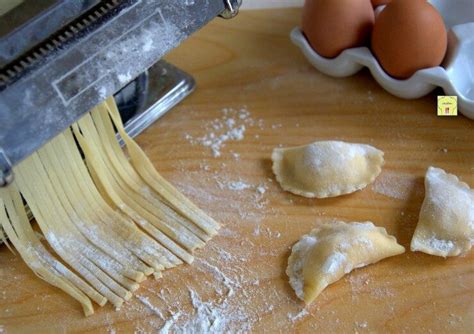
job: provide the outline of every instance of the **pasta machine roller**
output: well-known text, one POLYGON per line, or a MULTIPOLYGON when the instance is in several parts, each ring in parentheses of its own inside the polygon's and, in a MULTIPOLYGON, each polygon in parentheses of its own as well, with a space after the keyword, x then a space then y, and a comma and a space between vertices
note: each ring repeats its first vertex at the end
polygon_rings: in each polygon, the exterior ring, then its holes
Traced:
POLYGON ((241 0, 10 0, 0 1, 0 187, 9 183, 13 180, 12 167, 64 130, 106 97, 114 94, 121 110, 129 114, 126 129, 132 135, 136 135, 191 92, 195 86, 193 78, 172 65, 160 60, 165 53, 177 46, 191 34, 217 16, 231 18, 237 13, 241 0))

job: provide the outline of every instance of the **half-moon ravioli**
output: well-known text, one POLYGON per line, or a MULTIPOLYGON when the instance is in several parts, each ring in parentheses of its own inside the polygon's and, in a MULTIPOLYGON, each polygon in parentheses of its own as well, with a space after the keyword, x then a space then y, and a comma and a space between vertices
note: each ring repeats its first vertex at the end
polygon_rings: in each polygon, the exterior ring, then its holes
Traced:
POLYGON ((374 226, 372 222, 358 223, 346 223, 338 221, 332 223, 328 223, 314 229, 308 234, 303 236, 293 247, 289 258, 286 272, 289 277, 289 281, 297 296, 307 304, 311 303, 327 286, 335 282, 354 269, 362 267, 379 261, 385 258, 404 253, 404 247, 398 244, 395 237, 388 235, 384 228, 374 226))
POLYGON ((425 177, 425 198, 422 205, 417 226, 411 242, 411 250, 424 252, 428 254, 445 257, 450 256, 456 256, 468 252, 471 248, 474 241, 474 192, 466 183, 460 182, 455 175, 446 173, 445 171, 439 168, 429 167, 425 177))
POLYGON ((383 152, 369 145, 349 143, 338 141, 320 141, 303 146, 288 148, 275 148, 272 153, 273 169, 278 181, 284 190, 303 196, 311 198, 320 198, 333 197, 354 192, 363 188, 375 180, 380 173, 384 162, 383 152))

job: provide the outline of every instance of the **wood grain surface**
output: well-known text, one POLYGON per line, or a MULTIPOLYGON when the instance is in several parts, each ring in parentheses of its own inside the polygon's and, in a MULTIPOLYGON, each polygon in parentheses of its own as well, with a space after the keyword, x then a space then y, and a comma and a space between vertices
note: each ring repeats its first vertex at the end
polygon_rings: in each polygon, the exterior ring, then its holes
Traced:
POLYGON ((217 19, 193 36, 165 58, 195 76, 198 86, 196 92, 137 138, 162 174, 223 225, 219 235, 197 253, 195 262, 166 272, 161 280, 148 279, 137 292, 137 296, 117 312, 109 305, 97 309, 93 316, 84 319, 80 305, 68 296, 37 279, 20 259, 3 247, 0 252, 0 327, 5 333, 28 332, 34 333, 67 332, 105 333, 156 332, 160 330, 203 332, 207 329, 237 332, 402 333, 472 333, 474 326, 474 251, 463 257, 445 259, 408 251, 404 254, 355 271, 323 291, 314 303, 305 309, 290 287, 285 271, 290 248, 300 237, 322 222, 338 219, 346 221, 370 221, 384 227, 408 248, 424 195, 423 177, 428 165, 438 166, 456 175, 474 187, 474 122, 462 117, 440 118, 436 116, 435 93, 414 101, 400 100, 383 91, 365 70, 345 80, 330 78, 314 70, 288 39, 290 30, 299 23, 300 9, 279 9, 260 11, 244 11, 231 21, 217 19), (376 183, 357 193, 332 199, 318 200, 305 199, 282 191, 274 179, 269 158, 273 148, 279 145, 289 146, 330 139, 371 144, 384 151, 386 163, 376 183), (221 136, 230 128, 237 128, 244 138, 234 140, 221 136), (207 145, 205 135, 215 144, 214 151, 207 145))

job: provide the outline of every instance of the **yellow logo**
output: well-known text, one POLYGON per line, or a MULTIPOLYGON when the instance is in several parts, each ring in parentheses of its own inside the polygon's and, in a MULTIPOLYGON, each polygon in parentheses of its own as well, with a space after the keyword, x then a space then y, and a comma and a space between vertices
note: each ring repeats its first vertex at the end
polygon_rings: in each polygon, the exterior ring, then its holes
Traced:
POLYGON ((457 96, 438 96, 437 99, 437 115, 440 116, 457 116, 458 114, 457 101, 457 96))

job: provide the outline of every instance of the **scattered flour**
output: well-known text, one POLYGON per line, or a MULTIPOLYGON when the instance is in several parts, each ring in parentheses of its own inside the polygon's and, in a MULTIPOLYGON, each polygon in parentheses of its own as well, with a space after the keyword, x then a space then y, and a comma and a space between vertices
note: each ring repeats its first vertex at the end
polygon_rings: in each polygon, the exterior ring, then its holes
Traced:
MULTIPOLYGON (((226 308, 225 304, 217 305, 211 302, 203 302, 198 293, 191 289, 188 289, 190 296, 192 305, 194 309, 194 314, 183 322, 176 325, 176 317, 172 318, 172 322, 165 324, 166 328, 166 332, 164 332, 165 326, 159 332, 168 333, 170 329, 174 333, 192 334, 195 333, 227 333, 233 321, 246 320, 246 315, 242 313, 240 314, 228 314, 226 308)), ((236 333, 243 333, 250 330, 243 321, 242 327, 234 332, 236 333)))
POLYGON ((182 312, 177 312, 173 314, 172 314, 170 318, 167 320, 166 321, 162 328, 159 330, 159 334, 167 334, 169 333, 171 328, 176 324, 176 322, 182 314, 180 313, 182 312))
POLYGON ((119 74, 118 77, 117 77, 120 82, 120 83, 124 84, 127 83, 132 80, 132 75, 129 73, 125 73, 127 74, 119 74))
POLYGON ((373 95, 371 90, 370 90, 366 93, 368 94, 367 97, 370 102, 374 102, 375 99, 373 95))
MULTIPOLYGON (((268 188, 267 183, 263 182, 264 183, 255 184, 242 180, 243 179, 235 180, 230 179, 222 173, 221 174, 217 174, 212 177, 217 184, 220 190, 229 190, 237 192, 241 192, 247 190, 251 191, 251 198, 249 200, 252 205, 252 209, 263 209, 267 207, 269 200, 265 198, 265 194, 268 188)), ((249 208, 245 205, 245 201, 241 200, 242 204, 238 206, 239 213, 242 219, 249 214, 249 208)))
POLYGON ((219 182, 217 179, 216 181, 221 189, 227 189, 235 191, 238 191, 252 188, 252 185, 249 184, 242 181, 231 181, 227 183, 219 182))
MULTIPOLYGON (((231 253, 211 245, 211 251, 217 251, 217 257, 227 261, 212 262, 215 256, 210 256, 208 260, 197 259, 194 265, 202 274, 200 284, 209 285, 217 294, 217 298, 210 298, 206 300, 192 286, 188 286, 189 299, 192 306, 192 311, 187 310, 181 305, 171 301, 173 297, 170 293, 167 297, 161 293, 163 301, 168 304, 170 316, 164 323, 160 329, 160 333, 182 333, 186 334, 201 333, 246 333, 251 331, 253 325, 258 319, 258 313, 252 310, 252 303, 248 300, 256 295, 255 293, 259 288, 260 283, 258 279, 247 279, 248 269, 238 266, 243 259, 231 254, 231 253), (220 268, 217 266, 224 266, 226 271, 220 268), (229 268, 229 262, 234 265, 229 268)), ((259 309, 260 314, 265 312, 259 309)))
POLYGON ((364 273, 357 273, 353 272, 348 278, 351 287, 352 295, 353 299, 358 294, 368 289, 370 281, 370 278, 368 274, 364 273))
POLYGON ((384 287, 376 287, 378 288, 373 288, 370 290, 370 294, 373 298, 378 299, 380 299, 391 298, 395 296, 395 292, 392 289, 384 287))
POLYGON ((434 236, 431 237, 431 238, 425 241, 428 245, 429 247, 443 252, 447 252, 451 251, 454 247, 454 243, 450 240, 445 240, 439 239, 434 236))
POLYGON ((107 88, 105 86, 101 86, 98 90, 98 93, 101 98, 101 99, 105 99, 107 96, 107 88))
POLYGON ((309 312, 305 309, 301 310, 301 311, 294 315, 290 313, 289 312, 287 316, 290 321, 295 322, 309 315, 309 312))
POLYGON ((152 312, 161 318, 161 319, 165 320, 164 316, 163 315, 159 309, 150 303, 149 298, 144 296, 138 295, 136 295, 136 298, 143 304, 152 312))
POLYGON ((237 289, 241 288, 241 285, 237 282, 231 279, 227 276, 218 268, 214 265, 212 265, 209 263, 203 260, 198 260, 200 264, 201 264, 209 270, 224 284, 227 289, 227 296, 230 297, 234 295, 235 293, 235 289, 237 289))
POLYGON ((355 327, 362 329, 366 329, 368 328, 368 324, 367 321, 362 321, 364 322, 355 322, 355 327))
POLYGON ((380 176, 376 179, 372 186, 372 190, 377 193, 396 199, 401 200, 407 200, 410 196, 413 191, 419 191, 419 189, 416 189, 415 179, 412 175, 389 172, 382 172, 380 176))
POLYGON ((264 185, 259 185, 256 190, 258 191, 256 192, 262 195, 266 192, 266 189, 264 185))
POLYGON ((150 38, 145 40, 143 46, 143 50, 144 52, 148 52, 152 50, 153 48, 154 40, 150 38))
MULTIPOLYGON (((242 140, 248 127, 257 126, 263 127, 263 120, 257 121, 252 119, 246 105, 238 109, 228 108, 224 108, 221 110, 222 116, 211 121, 204 125, 204 129, 208 132, 204 135, 199 137, 194 137, 189 134, 185 134, 185 138, 193 145, 199 144, 210 148, 212 153, 213 157, 221 157, 221 149, 225 146, 227 141, 238 141, 242 140)), ((238 153, 232 153, 235 160, 239 158, 238 153)))
POLYGON ((463 317, 452 313, 449 314, 448 324, 453 327, 463 323, 463 317))
POLYGON ((352 272, 346 280, 349 282, 351 288, 352 300, 355 300, 360 297, 364 296, 368 294, 372 298, 378 300, 392 300, 396 293, 393 289, 386 287, 382 286, 374 287, 374 283, 370 278, 369 274, 362 272, 352 272))

